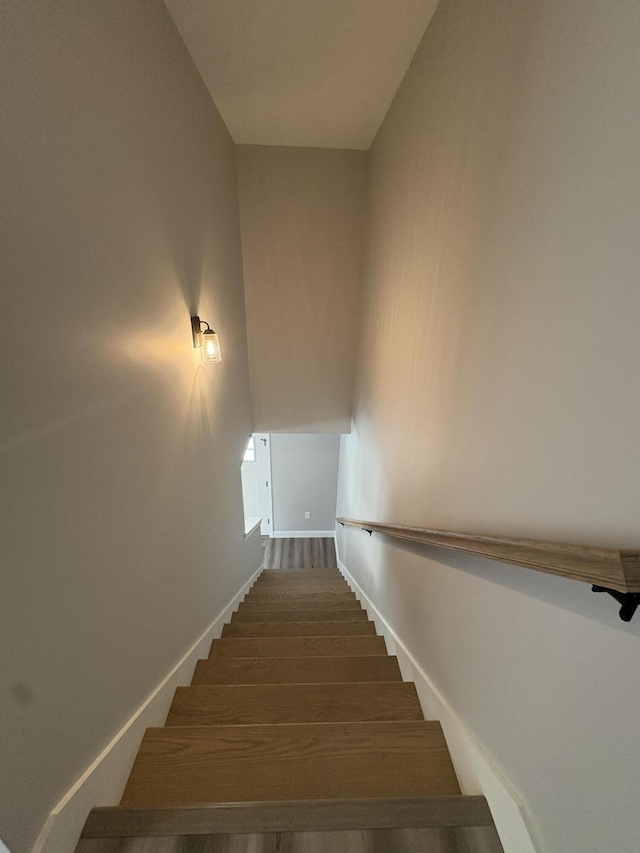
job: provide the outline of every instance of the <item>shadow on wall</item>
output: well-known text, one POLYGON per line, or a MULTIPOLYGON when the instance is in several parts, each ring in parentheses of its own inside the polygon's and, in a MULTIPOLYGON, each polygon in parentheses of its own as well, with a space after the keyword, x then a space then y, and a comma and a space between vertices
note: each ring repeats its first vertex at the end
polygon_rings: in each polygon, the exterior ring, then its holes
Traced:
POLYGON ((630 623, 623 623, 618 616, 618 606, 608 596, 592 593, 590 585, 515 565, 506 564, 473 555, 448 550, 434 546, 403 541, 374 532, 373 537, 383 539, 385 546, 421 558, 424 562, 424 571, 429 572, 429 561, 463 572, 538 600, 622 631, 640 636, 640 617, 630 623))
POLYGON ((319 434, 332 435, 345 434, 350 427, 350 423, 342 417, 323 421, 316 417, 311 418, 305 417, 296 418, 294 413, 286 413, 280 420, 276 414, 269 416, 269 433, 281 435, 292 434, 300 434, 315 435, 319 434))

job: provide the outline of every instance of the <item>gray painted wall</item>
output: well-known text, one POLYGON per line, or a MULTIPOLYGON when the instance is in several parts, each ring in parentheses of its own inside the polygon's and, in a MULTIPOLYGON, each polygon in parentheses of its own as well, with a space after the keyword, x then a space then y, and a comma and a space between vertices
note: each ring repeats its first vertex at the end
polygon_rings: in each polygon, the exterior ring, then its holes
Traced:
MULTIPOLYGON (((640 546, 640 334, 638 141, 640 137, 640 4, 633 0, 604 4, 599 0, 442 0, 371 150, 367 273, 362 341, 362 369, 357 382, 353 433, 344 438, 338 514, 395 523, 616 546, 640 546)), ((357 531, 337 528, 341 557, 520 799, 544 853, 639 851, 640 619, 622 624, 612 599, 592 594, 588 585, 436 549, 405 546, 357 531)))
POLYGON ((91 3, 6 0, 0 6, 0 183, 2 187, 0 357, 0 502, 1 581, 0 604, 1 834, 13 853, 26 853, 56 803, 261 563, 259 537, 245 542, 239 470, 251 423, 234 146, 161 0, 95 0, 91 3), (189 315, 196 310, 220 333, 223 364, 203 366, 192 347, 189 315))
POLYGON ((238 146, 238 173, 253 413, 256 431, 295 433, 349 432, 350 427, 359 307, 364 224, 366 152, 251 146, 238 146))
POLYGON ((274 520, 274 531, 334 531, 335 517, 340 439, 340 435, 320 434, 273 434, 271 440, 272 489, 274 520), (304 518, 304 511, 309 511, 312 517, 308 520, 304 518))

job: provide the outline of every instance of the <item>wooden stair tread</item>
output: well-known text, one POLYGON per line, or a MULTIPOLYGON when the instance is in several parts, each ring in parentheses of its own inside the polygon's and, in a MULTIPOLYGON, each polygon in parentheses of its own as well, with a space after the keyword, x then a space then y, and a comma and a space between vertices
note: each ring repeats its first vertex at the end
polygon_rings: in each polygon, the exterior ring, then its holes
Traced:
POLYGON ((126 836, 145 836, 198 835, 217 833, 240 833, 350 829, 380 829, 400 827, 429 827, 494 826, 486 800, 483 796, 454 796, 416 798, 327 799, 223 804, 155 809, 143 808, 101 807, 92 809, 82 833, 83 838, 104 838, 126 836))
POLYGON ((296 597, 305 600, 310 596, 315 597, 310 600, 317 600, 317 596, 325 596, 329 601, 335 598, 343 598, 350 599, 355 597, 353 591, 345 585, 341 588, 334 585, 315 585, 311 586, 307 584, 297 587, 290 585, 269 584, 261 585, 255 584, 247 594, 244 600, 265 599, 270 600, 279 596, 286 596, 286 601, 296 597))
POLYGON ((386 646, 383 638, 376 636, 333 636, 329 637, 303 637, 225 638, 213 640, 209 657, 262 657, 347 656, 386 655, 386 646))
POLYGON ((262 587, 266 588, 270 587, 313 588, 317 587, 322 590, 335 587, 337 589, 350 588, 346 580, 342 576, 332 577, 315 577, 311 575, 306 577, 300 576, 291 577, 289 576, 283 576, 278 578, 272 577, 267 578, 260 576, 255 579, 252 588, 258 587, 262 587))
POLYGON ((344 577, 338 569, 265 569, 259 576, 259 580, 278 580, 282 578, 293 579, 301 578, 302 579, 308 579, 312 578, 318 580, 327 579, 344 580, 344 577))
POLYGON ((368 621, 367 611, 360 609, 328 610, 298 610, 245 609, 236 611, 232 616, 230 624, 252 622, 283 622, 287 621, 298 622, 333 622, 340 621, 345 622, 368 621))
POLYGON ((332 589, 323 591, 317 590, 309 591, 295 590, 290 588, 276 589, 270 589, 264 590, 251 590, 244 601, 265 602, 296 601, 301 602, 314 602, 357 601, 354 593, 347 590, 338 590, 332 589))
POLYGON ((316 574, 320 575, 332 573, 336 573, 341 574, 339 569, 336 567, 327 567, 323 568, 319 567, 315 568, 296 567, 286 568, 287 569, 277 568, 267 568, 263 569, 262 575, 268 576, 272 575, 291 574, 316 574))
POLYGON ((396 682, 342 683, 317 684, 237 685, 216 686, 212 685, 181 687, 177 690, 165 725, 187 726, 191 725, 268 724, 302 722, 328 722, 422 720, 423 716, 413 682, 396 682))
POLYGON ((324 581, 316 581, 310 580, 305 581, 297 579, 286 581, 267 581, 255 580, 249 591, 276 592, 279 590, 290 590, 298 592, 302 595, 320 594, 325 595, 348 593, 353 596, 353 591, 344 578, 340 580, 324 581))
POLYGON ((340 621, 336 622, 324 621, 309 621, 297 622, 289 621, 281 622, 270 621, 266 622, 233 622, 225 625, 222 632, 222 637, 292 637, 321 636, 376 635, 375 623, 368 621, 340 621))
POLYGON ((286 598, 280 598, 271 599, 246 599, 238 605, 238 613, 250 610, 264 610, 268 611, 279 610, 324 610, 329 609, 334 610, 338 609, 363 610, 356 597, 344 598, 334 598, 329 601, 322 598, 318 599, 307 597, 306 599, 286 598))
POLYGON ((344 578, 340 577, 328 578, 330 577, 312 578, 295 577, 291 578, 268 578, 258 577, 251 588, 308 588, 312 590, 317 588, 321 591, 334 588, 339 589, 351 589, 344 578))
POLYGON ((310 577, 304 578, 299 576, 295 577, 269 578, 256 577, 251 588, 260 587, 267 589, 271 587, 277 589, 280 587, 293 587, 299 589, 308 589, 312 590, 317 588, 323 591, 329 589, 349 589, 351 588, 345 579, 340 575, 336 577, 310 577))
POLYGON ((439 722, 431 721, 412 722, 316 723, 249 726, 172 727, 147 729, 121 801, 123 807, 167 807, 214 802, 235 802, 353 797, 417 797, 461 794, 439 722))
POLYGON ((360 682, 402 681, 397 658, 393 656, 379 655, 380 656, 304 657, 257 658, 247 657, 217 657, 197 661, 191 685, 208 684, 264 684, 360 682))

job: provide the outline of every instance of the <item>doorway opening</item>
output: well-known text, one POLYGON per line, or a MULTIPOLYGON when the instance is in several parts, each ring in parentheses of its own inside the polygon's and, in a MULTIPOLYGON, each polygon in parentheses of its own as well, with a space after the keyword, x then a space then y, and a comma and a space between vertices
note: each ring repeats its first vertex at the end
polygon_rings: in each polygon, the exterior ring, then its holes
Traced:
POLYGON ((269 434, 256 433, 251 436, 246 447, 241 467, 242 489, 245 525, 245 534, 251 532, 259 523, 262 536, 272 536, 273 522, 271 485, 271 469, 270 438, 269 434))

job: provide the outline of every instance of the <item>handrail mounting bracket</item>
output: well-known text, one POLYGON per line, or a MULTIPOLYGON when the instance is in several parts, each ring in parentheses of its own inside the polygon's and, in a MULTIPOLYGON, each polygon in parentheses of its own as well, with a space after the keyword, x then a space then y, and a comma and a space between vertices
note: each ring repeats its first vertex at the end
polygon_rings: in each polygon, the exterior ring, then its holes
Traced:
POLYGON ((592 591, 599 593, 607 593, 615 599, 621 606, 619 612, 620 619, 626 622, 630 622, 640 604, 640 593, 634 592, 623 592, 596 585, 592 585, 592 591))

